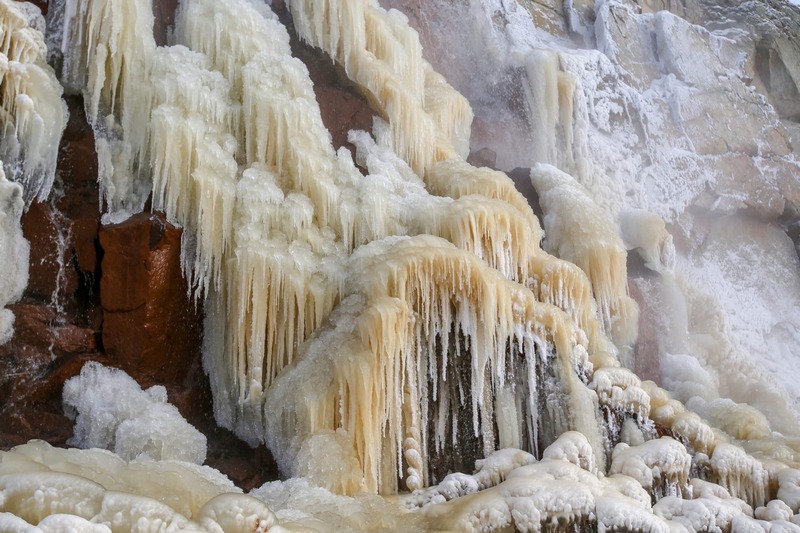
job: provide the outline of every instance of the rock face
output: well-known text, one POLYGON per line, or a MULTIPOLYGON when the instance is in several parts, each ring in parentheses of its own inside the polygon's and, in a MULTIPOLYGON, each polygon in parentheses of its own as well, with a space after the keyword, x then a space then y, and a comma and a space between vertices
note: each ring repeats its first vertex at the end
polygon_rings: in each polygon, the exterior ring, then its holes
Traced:
POLYGON ((62 444, 71 434, 71 424, 62 414, 60 405, 61 383, 78 372, 84 362, 93 359, 102 360, 100 330, 102 316, 96 304, 94 280, 98 265, 96 239, 99 216, 94 138, 82 112, 82 99, 73 97, 67 99, 71 117, 61 143, 57 174, 59 184, 48 203, 34 203, 23 217, 23 231, 31 246, 28 286, 22 301, 12 307, 17 318, 14 338, 0 348, 0 396, 5 399, 0 408, 0 448, 25 442, 39 432, 52 443, 62 444))
POLYGON ((110 358, 130 374, 144 374, 154 381, 178 382, 187 372, 200 350, 202 312, 187 296, 188 287, 181 274, 180 259, 180 230, 171 225, 159 214, 140 213, 121 223, 105 226, 100 230, 99 239, 103 254, 100 283, 100 299, 104 318, 102 332, 103 347, 110 358))

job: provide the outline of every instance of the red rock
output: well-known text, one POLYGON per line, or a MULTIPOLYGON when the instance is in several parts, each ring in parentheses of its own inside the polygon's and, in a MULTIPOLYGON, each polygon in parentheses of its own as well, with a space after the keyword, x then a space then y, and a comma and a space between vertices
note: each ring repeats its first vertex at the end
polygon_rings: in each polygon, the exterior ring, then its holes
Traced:
MULTIPOLYGON (((634 373, 643 380, 650 380, 661 383, 661 374, 659 348, 656 326, 658 319, 656 315, 657 311, 644 295, 638 283, 647 283, 646 279, 639 278, 631 278, 629 285, 630 296, 639 304, 640 313, 638 337, 634 349, 634 373)), ((638 270, 641 276, 653 275, 642 266, 633 270, 630 266, 629 271, 638 270)), ((641 262, 636 252, 629 252, 629 265, 635 261, 641 262)))
POLYGON ((99 353, 89 353, 69 356, 55 359, 37 372, 26 372, 28 379, 17 380, 11 384, 0 385, 0 396, 7 398, 7 403, 0 405, 0 450, 24 443, 33 438, 43 439, 55 445, 63 445, 72 435, 73 422, 64 415, 61 400, 62 389, 64 381, 78 374, 85 363, 92 360, 108 363, 99 353))
POLYGON ((72 436, 72 421, 62 414, 43 409, 38 405, 21 405, 16 407, 17 411, 13 417, 7 417, 0 411, 0 449, 6 449, 26 443, 34 435, 39 439, 45 440, 54 445, 64 445, 67 439, 72 436))
MULTIPOLYGON (((21 366, 23 361, 26 367, 36 368, 41 365, 37 361, 41 358, 45 365, 52 357, 50 351, 54 335, 50 328, 55 322, 56 314, 53 309, 45 305, 23 304, 16 304, 7 306, 15 315, 15 332, 10 342, 0 347, 0 356, 5 356, 6 360, 17 359, 21 362, 16 366, 21 366)), ((0 373, 0 384, 6 376, 6 373, 0 373)), ((12 368, 7 371, 16 372, 16 368, 12 368)))
POLYGON ((99 225, 97 218, 85 217, 72 221, 70 233, 78 270, 88 273, 94 273, 97 271, 98 263, 97 244, 99 225))
POLYGON ((54 348, 63 353, 71 353, 92 352, 96 350, 95 332, 91 329, 77 326, 71 324, 54 328, 52 330, 54 338, 54 348))
POLYGON ((517 190, 525 197, 536 216, 541 220, 543 215, 543 211, 540 205, 538 194, 532 184, 530 177, 531 169, 518 167, 506 173, 513 182, 517 190))
POLYGON ((109 357, 134 377, 145 376, 163 383, 174 383, 185 375, 200 352, 202 315, 188 295, 188 287, 181 274, 180 257, 181 230, 166 222, 161 214, 140 213, 119 224, 105 226, 100 231, 100 243, 103 251, 100 299, 104 312, 103 345, 109 357))
POLYGON ((47 204, 34 202, 23 216, 22 221, 23 234, 30 244, 29 282, 26 291, 29 295, 47 300, 51 298, 55 290, 59 272, 59 252, 58 243, 59 237, 58 228, 52 208, 47 204))
POLYGON ((93 131, 85 116, 83 100, 80 96, 66 96, 65 100, 69 111, 69 119, 60 146, 57 174, 63 192, 55 201, 55 207, 69 219, 74 220, 86 218, 100 219, 99 195, 97 182, 98 170, 97 158, 93 131))
POLYGON ((100 244, 104 254, 102 262, 101 293, 101 305, 106 313, 134 310, 146 305, 148 297, 148 284, 150 277, 147 264, 150 256, 150 240, 151 226, 158 223, 149 213, 140 213, 119 224, 102 227, 99 233, 100 244))

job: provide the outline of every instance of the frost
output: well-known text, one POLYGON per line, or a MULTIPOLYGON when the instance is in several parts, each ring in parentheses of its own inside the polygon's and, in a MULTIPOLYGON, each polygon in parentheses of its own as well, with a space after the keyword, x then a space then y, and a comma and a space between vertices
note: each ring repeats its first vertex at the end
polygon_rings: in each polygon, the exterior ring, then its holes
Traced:
POLYGON ((344 430, 355 451, 370 490, 393 491, 393 484, 399 473, 397 462, 381 462, 381 448, 389 444, 398 450, 414 428, 428 427, 435 420, 439 429, 432 440, 423 433, 419 442, 423 457, 466 438, 475 439, 486 453, 492 452, 494 416, 509 423, 497 423, 500 441, 533 449, 532 435, 557 435, 572 428, 591 436, 597 435, 595 407, 587 390, 577 377, 572 355, 579 340, 562 311, 535 302, 530 293, 506 280, 472 256, 435 237, 419 236, 414 238, 367 245, 352 256, 349 272, 369 272, 352 280, 351 295, 331 317, 330 326, 319 331, 304 347, 297 364, 286 371, 267 392, 267 432, 273 450, 285 450, 290 453, 279 461, 286 472, 297 473, 296 445, 322 431, 344 430), (548 417, 536 422, 535 392, 540 386, 571 398, 569 416, 546 407, 548 417), (506 406, 513 411, 495 413, 494 402, 484 402, 486 388, 516 387, 527 392, 527 400, 506 406), (551 366, 567 386, 539 381, 546 364, 551 366), (329 346, 345 346, 350 357, 338 357, 329 346), (506 364, 522 365, 507 382, 506 364), (459 367, 467 372, 468 381, 458 386, 459 367), (466 342, 472 346, 472 358, 464 358, 466 342), (519 359, 505 362, 510 349, 519 359), (309 395, 309 386, 298 387, 297 383, 316 383, 309 395), (437 350, 443 355, 441 364, 435 362, 437 350), (409 313, 416 314, 417 320, 408 321, 409 313), (466 388, 464 396, 457 387, 466 388), (444 302, 437 295, 446 294, 444 302), (362 448, 355 443, 369 444, 362 448))
POLYGON ((680 496, 688 493, 688 481, 691 462, 691 457, 682 444, 668 437, 648 441, 638 446, 630 446, 624 443, 617 444, 613 451, 610 472, 624 474, 635 479, 657 499, 669 495, 675 495, 680 496))
POLYGON ((638 320, 638 306, 628 295, 627 284, 626 251, 614 221, 593 202, 587 190, 572 177, 552 166, 538 165, 531 170, 531 180, 539 196, 544 213, 544 224, 546 232, 545 247, 555 255, 579 266, 588 275, 598 305, 604 330, 618 346, 630 344, 636 340, 638 320))
MULTIPOLYGON (((447 80, 424 59, 419 35, 402 13, 369 0, 294 0, 288 3, 298 37, 319 48, 340 66, 378 114, 371 132, 349 132, 355 160, 347 149, 334 150, 306 66, 292 54, 288 33, 263 1, 181 1, 170 47, 155 46, 151 4, 141 0, 66 0, 52 8, 63 23, 64 82, 83 94, 95 132, 108 222, 142 209, 147 197, 183 230, 182 262, 191 290, 206 312, 203 364, 211 382, 216 421, 252 444, 268 442, 285 476, 303 476, 241 496, 221 475, 196 465, 148 460, 166 456, 202 461, 205 443, 167 403, 163 386, 144 390, 118 373, 92 365, 65 387, 65 405, 77 412, 76 443, 112 448, 134 463, 98 450, 57 452, 35 443, 0 456, 1 503, 40 529, 101 524, 217 531, 315 528, 344 531, 415 529, 536 531, 563 528, 610 530, 791 530, 798 501, 793 464, 800 427, 781 393, 764 393, 765 372, 783 367, 795 340, 796 257, 783 232, 733 213, 745 207, 767 217, 780 214, 788 190, 775 165, 796 168, 796 160, 782 154, 776 115, 748 84, 748 60, 736 51, 744 32, 712 33, 668 13, 639 12, 620 0, 597 1, 593 13, 571 1, 562 6, 590 51, 536 27, 531 11, 511 0, 426 3, 475 34, 465 45, 476 57, 452 62, 464 71, 447 80), (475 136, 485 140, 507 118, 512 125, 492 143, 515 137, 498 160, 528 165, 543 210, 546 236, 527 199, 501 171, 467 165, 473 108, 446 80, 464 82, 482 117, 475 136), (637 307, 628 294, 627 250, 637 250, 650 272, 636 280, 642 303, 655 309, 662 389, 619 365, 637 336, 637 307), (765 187, 740 191, 724 170, 744 161, 765 187), (721 297, 713 298, 685 281, 693 275, 721 297), (716 105, 723 96, 737 103, 732 113, 716 105), (749 353, 774 366, 757 372, 749 353), (510 82, 500 104, 492 89, 510 82), (712 224, 705 211, 732 217, 712 224), (413 493, 389 500, 377 497, 406 490, 413 493), (744 272, 767 272, 759 282, 744 272), (659 430, 676 438, 652 439, 659 430)), ((29 13, 0 0, 4 23, 38 61, 44 54, 29 13)), ((44 110, 32 91, 16 91, 15 131, 37 127, 44 110)), ((0 236, 18 243, 19 187, 6 188, 10 214, 0 236)), ((30 134, 26 150, 46 138, 30 134)))
POLYGON ((646 266, 652 270, 658 272, 673 270, 675 266, 675 249, 672 237, 666 229, 664 221, 661 217, 643 210, 628 210, 620 213, 620 231, 628 249, 635 249, 645 262, 646 266))

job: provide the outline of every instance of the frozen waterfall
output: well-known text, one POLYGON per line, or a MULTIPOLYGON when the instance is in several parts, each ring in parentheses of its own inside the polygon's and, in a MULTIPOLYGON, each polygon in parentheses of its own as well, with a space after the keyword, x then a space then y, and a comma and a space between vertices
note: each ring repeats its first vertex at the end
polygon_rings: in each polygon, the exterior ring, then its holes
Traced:
MULTIPOLYGON (((0 453, 0 531, 536 531, 800 531, 800 157, 800 9, 785 0, 755 0, 737 8, 723 1, 593 0, 179 0, 173 17, 164 18, 160 0, 50 0, 46 22, 32 3, 0 0, 0 253, 0 306, 24 298, 30 249, 23 235, 26 208, 62 192, 57 169, 67 117, 64 97, 81 97, 95 141, 102 224, 115 224, 149 208, 181 228, 180 265, 195 311, 204 313, 201 364, 210 384, 215 422, 252 446, 267 445, 284 477, 245 494, 224 475, 205 465, 206 437, 185 421, 160 384, 144 390, 125 374, 92 361, 64 385, 64 408, 77 426, 70 450, 34 440, 0 453), (369 128, 351 130, 335 144, 322 108, 342 103, 322 99, 299 47, 303 45, 323 57, 374 114, 369 128)), ((0 307, 0 344, 14 339, 14 314, 0 307)))

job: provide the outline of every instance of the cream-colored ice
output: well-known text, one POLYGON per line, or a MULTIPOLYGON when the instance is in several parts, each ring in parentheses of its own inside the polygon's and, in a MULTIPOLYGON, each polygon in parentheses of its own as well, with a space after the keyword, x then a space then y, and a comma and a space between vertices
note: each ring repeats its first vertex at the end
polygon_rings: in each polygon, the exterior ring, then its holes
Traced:
MULTIPOLYGON (((268 8, 245 0, 225 2, 185 0, 176 18, 175 46, 157 48, 147 35, 133 43, 127 29, 87 36, 114 18, 152 24, 143 4, 114 11, 112 3, 68 4, 63 48, 89 48, 69 61, 104 61, 111 76, 89 73, 90 117, 106 112, 116 131, 109 141, 130 158, 121 175, 131 176, 106 192, 107 199, 124 190, 117 207, 132 207, 148 161, 152 169, 153 205, 184 226, 184 267, 197 297, 206 297, 205 366, 211 377, 217 421, 251 442, 270 440, 288 472, 307 439, 310 447, 320 432, 342 430, 349 435, 344 453, 353 453, 365 479, 329 482, 331 487, 350 492, 362 486, 392 492, 408 468, 410 486, 425 486, 429 446, 438 449, 467 431, 485 454, 499 445, 534 449, 570 429, 582 430, 598 452, 602 446, 593 392, 585 387, 594 363, 614 365, 614 350, 600 331, 585 276, 539 250, 540 227, 529 206, 503 173, 470 167, 462 158, 471 111, 463 98, 424 63, 416 34, 397 11, 385 11, 373 3, 332 4, 327 12, 296 2, 290 5, 302 37, 323 43, 389 119, 375 122, 375 140, 361 131, 350 134, 359 160, 371 175, 362 177, 347 151, 333 151, 305 66, 291 55, 287 33, 268 8), (339 403, 338 393, 298 404, 286 427, 265 431, 273 408, 265 407, 265 396, 283 369, 299 357, 311 359, 301 344, 320 328, 341 300, 365 297, 362 336, 372 375, 391 371, 400 382, 368 392, 352 384, 347 410, 329 418, 330 402, 339 403), (382 277, 366 286, 367 259, 396 245, 398 254, 414 252, 421 263, 397 262, 404 278, 396 283, 403 294, 384 294, 382 277), (449 380, 448 356, 470 371, 469 394, 438 387, 449 380), (548 414, 538 422, 538 394, 566 394, 575 408, 540 407, 548 414), (448 419, 465 405, 471 414, 459 430, 445 430, 448 419), (350 258, 356 248, 395 235, 421 235, 412 241, 370 245, 350 258), (560 368, 544 384, 537 384, 552 363, 560 368), (439 429, 430 443, 425 429, 434 418, 439 429), (530 392, 526 401, 514 399, 517 386, 530 392), (140 68, 128 72, 127 53, 140 68), (426 364, 414 371, 409 357, 426 364), (442 364, 435 363, 437 350, 445 354, 442 364), (133 106, 143 111, 134 117, 127 110, 133 106), (103 58, 103 49, 121 51, 103 58), (314 413, 307 428, 305 410, 314 413), (137 116, 153 114, 149 124, 137 116), (429 401, 439 412, 427 414, 429 401), (369 427, 350 420, 371 420, 369 427), (453 246, 425 234, 446 238, 453 246), (433 269, 425 279, 420 269, 433 269)), ((354 361, 345 348, 337 348, 331 362, 341 384, 351 382, 354 361)))
POLYGON ((35 199, 41 201, 47 198, 54 180, 60 139, 66 124, 67 113, 65 104, 61 99, 62 89, 52 69, 46 62, 46 47, 43 35, 40 30, 45 24, 37 9, 12 0, 3 0, 0 4, 0 158, 9 178, 24 185, 24 194, 27 204, 35 199))
POLYGON ((66 450, 52 447, 42 441, 33 441, 5 452, 0 451, 0 525, 6 512, 24 520, 16 526, 37 525, 46 531, 67 531, 69 526, 81 531, 155 531, 159 530, 227 532, 264 531, 275 523, 275 517, 263 503, 242 493, 227 478, 211 468, 177 461, 125 461, 115 454, 101 450, 66 450))
POLYGON ((28 281, 28 270, 29 244, 22 234, 21 219, 24 207, 23 189, 21 185, 8 181, 0 166, 0 249, 3 253, 2 270, 0 277, 0 344, 7 342, 12 338, 15 317, 11 310, 3 308, 8 304, 21 298, 28 281))
POLYGON ((559 257, 578 265, 589 277, 605 331, 619 347, 635 342, 638 330, 638 305, 629 297, 627 283, 626 250, 613 219, 593 202, 588 191, 572 177, 552 166, 540 164, 531 169, 531 180, 538 193, 544 213, 544 225, 547 233, 545 243, 546 248, 559 257))
MULTIPOLYGON (((353 480, 381 493, 397 491, 396 481, 403 478, 401 448, 409 437, 422 457, 467 439, 477 439, 485 455, 494 449, 496 439, 510 447, 534 449, 540 437, 546 443, 570 428, 582 431, 600 449, 596 399, 579 377, 591 371, 583 336, 560 308, 538 302, 527 289, 507 280, 473 256, 440 239, 429 236, 378 241, 358 250, 350 259, 345 290, 350 296, 339 305, 328 328, 322 329, 306 344, 296 365, 284 372, 267 393, 266 405, 268 441, 288 474, 298 474, 296 464, 303 464, 304 472, 325 486, 351 492, 361 488, 330 485, 341 480, 324 479, 316 460, 310 465, 294 460, 315 434, 338 434, 350 441, 356 462, 364 472, 353 480), (560 394, 569 399, 566 408, 538 404, 539 395, 560 394), (546 365, 556 375, 555 383, 542 372, 546 365), (431 437, 417 428, 436 428, 431 437), (348 356, 329 349, 340 345, 348 356), (314 383, 314 387, 299 387, 299 383, 314 383), (511 393, 506 403, 504 389, 511 393)), ((422 484, 427 486, 429 474, 422 470, 422 484)))

